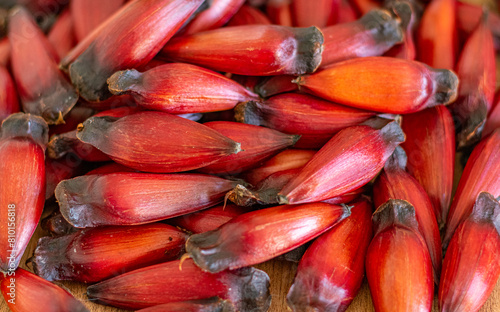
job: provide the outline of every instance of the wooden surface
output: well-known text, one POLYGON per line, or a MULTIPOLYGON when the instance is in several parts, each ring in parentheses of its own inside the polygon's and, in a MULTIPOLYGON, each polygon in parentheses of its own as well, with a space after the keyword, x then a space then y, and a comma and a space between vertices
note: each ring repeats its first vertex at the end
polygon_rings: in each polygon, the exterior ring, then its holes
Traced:
MULTIPOLYGON (((265 271, 269 274, 271 281, 271 286, 272 302, 270 312, 281 312, 290 311, 286 305, 286 295, 292 283, 297 268, 297 264, 284 261, 268 261, 268 262, 255 266, 265 271)), ((104 306, 92 303, 87 300, 85 293, 85 286, 82 284, 68 282, 58 283, 65 286, 74 296, 86 304, 90 311, 95 312, 112 312, 125 311, 118 309, 104 306)), ((366 279, 359 293, 347 311, 350 312, 367 312, 374 311, 366 279)), ((496 312, 500 311, 500 283, 497 283, 496 287, 488 300, 480 311, 483 312, 496 312)), ((41 229, 37 229, 36 233, 29 246, 22 263, 22 267, 26 268, 24 263, 28 256, 33 254, 35 243, 39 237, 46 235, 41 229)), ((0 304, 0 312, 8 312, 9 310, 5 302, 2 297, 0 304)), ((435 297, 433 311, 438 311, 437 300, 435 297)), ((30 311, 33 312, 46 312, 44 311, 30 311)))

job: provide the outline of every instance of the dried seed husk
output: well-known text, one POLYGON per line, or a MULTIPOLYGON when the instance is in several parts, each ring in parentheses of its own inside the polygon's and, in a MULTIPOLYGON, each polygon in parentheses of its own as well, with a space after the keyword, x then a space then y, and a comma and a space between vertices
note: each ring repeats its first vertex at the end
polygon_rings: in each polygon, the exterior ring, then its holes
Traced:
POLYGON ((331 228, 350 215, 349 207, 345 206, 332 205, 324 203, 314 203, 305 205, 287 206, 279 206, 250 212, 239 216, 226 223, 216 230, 193 235, 186 241, 186 250, 198 266, 207 271, 215 273, 230 269, 230 270, 264 262, 289 251, 313 239, 331 228))
POLYGON ((393 155, 388 160, 382 172, 378 177, 374 185, 373 192, 374 205, 378 207, 391 199, 398 199, 408 201, 414 207, 415 215, 418 224, 418 228, 424 240, 429 251, 433 266, 435 283, 438 284, 440 275, 442 258, 441 241, 439 229, 432 204, 427 194, 423 188, 413 176, 406 172, 406 155, 402 147, 397 147, 393 155))
POLYGON ((114 72, 125 69, 138 67, 147 63, 156 55, 161 48, 196 10, 204 0, 157 0, 146 3, 138 0, 134 0, 129 2, 113 15, 103 28, 99 27, 98 32, 85 50, 69 65, 69 74, 73 83, 82 97, 88 101, 101 101, 110 97, 106 81, 114 72), (117 49, 121 53, 116 53, 117 49))
POLYGON ((500 129, 498 129, 486 137, 474 148, 468 160, 461 177, 448 214, 446 232, 443 238, 443 247, 447 246, 456 229, 470 214, 477 196, 481 192, 487 192, 496 197, 500 196, 500 160, 500 129))
POLYGON ((108 80, 109 89, 114 95, 131 94, 136 103, 146 109, 162 111, 175 114, 212 112, 232 109, 237 103, 251 100, 255 100, 259 97, 232 80, 218 73, 194 65, 179 63, 171 63, 155 67, 142 73, 134 69, 116 72, 108 80))
POLYGON ((227 270, 216 274, 203 271, 190 259, 184 261, 173 261, 144 268, 129 272, 88 287, 87 294, 90 300, 104 304, 127 309, 139 309, 172 302, 191 300, 205 299, 216 296, 229 301, 234 305, 237 311, 268 311, 271 299, 269 291, 269 277, 265 272, 250 267, 234 271, 227 270))
POLYGON ((184 244, 188 235, 170 225, 155 223, 143 225, 116 227, 102 227, 90 229, 83 229, 71 234, 59 237, 43 237, 39 240, 32 259, 34 271, 37 275, 49 281, 69 280, 87 283, 94 283, 127 272, 155 264, 178 259, 184 250, 184 244))
POLYGON ((285 133, 301 135, 301 139, 295 144, 299 148, 320 149, 335 133, 347 127, 357 125, 370 118, 375 116, 375 112, 362 110, 332 103, 310 95, 293 93, 287 93, 274 96, 266 100, 258 101, 251 101, 238 104, 235 110, 235 117, 236 121, 254 125, 258 125, 271 128, 285 133))
POLYGON ((63 181, 58 185, 55 192, 62 214, 73 226, 81 228, 108 225, 130 225, 148 223, 193 212, 210 207, 222 201, 226 192, 233 188, 238 182, 201 174, 157 174, 125 172, 97 175, 87 175, 63 181))
POLYGON ((325 40, 324 48, 321 65, 322 68, 337 62, 360 57, 379 56, 383 54, 396 44, 403 42, 403 32, 400 26, 400 21, 395 17, 393 17, 389 11, 376 9, 369 12, 361 18, 353 22, 334 25, 322 29, 325 40))
POLYGON ((63 118, 77 102, 78 96, 73 87, 59 70, 57 66, 58 57, 49 42, 26 9, 17 6, 10 12, 9 27, 9 38, 12 49, 11 54, 11 63, 13 74, 22 103, 23 110, 28 113, 42 116, 50 124, 59 124, 64 122, 63 118))
POLYGON ((34 274, 23 269, 19 268, 14 272, 5 276, 0 273, 0 289, 4 297, 8 307, 14 312, 45 311, 76 312, 90 312, 85 306, 66 290, 39 277, 34 274))
MULTIPOLYGON (((273 173, 259 183, 253 188, 249 188, 246 186, 239 184, 232 190, 226 194, 226 198, 239 206, 244 206, 246 207, 256 205, 267 205, 278 204, 280 199, 278 195, 282 188, 299 174, 302 168, 301 167, 281 171, 273 173)), ((338 204, 351 202, 366 190, 362 187, 356 190, 331 198, 321 201, 331 204, 338 204)))
POLYGON ((228 121, 215 121, 206 123, 203 125, 216 131, 232 140, 241 144, 242 151, 236 154, 230 155, 219 160, 207 166, 197 170, 204 173, 219 174, 236 174, 259 166, 266 160, 286 148, 294 145, 301 136, 295 135, 288 135, 272 129, 251 125, 228 121))
POLYGON ((139 310, 138 312, 235 312, 233 304, 229 301, 221 299, 217 297, 213 297, 208 299, 176 302, 159 305, 139 310))
POLYGON ((319 201, 335 197, 357 189, 366 184, 377 175, 384 166, 385 162, 399 144, 406 139, 399 125, 395 122, 391 122, 379 130, 366 126, 355 126, 344 129, 339 132, 319 151, 313 157, 303 168, 298 175, 282 188, 279 194, 281 203, 295 204, 319 201))
POLYGON ((458 46, 456 22, 456 0, 432 0, 426 8, 420 22, 419 28, 417 34, 417 59, 422 62, 434 68, 454 69, 457 58, 457 52, 458 46))
POLYGON ((327 232, 318 237, 307 250, 299 263, 296 276, 287 296, 287 304, 294 311, 305 311, 309 309, 323 311, 345 311, 360 289, 364 274, 364 266, 366 251, 373 235, 371 218, 372 210, 371 204, 365 200, 352 203, 351 216, 327 232))
MULTIPOLYGON (((302 169, 302 167, 285 170, 273 173, 260 182, 253 188, 250 189, 245 186, 240 184, 235 187, 231 192, 226 195, 227 198, 241 206, 245 206, 259 204, 264 205, 275 204, 279 203, 280 199, 279 193, 287 183, 288 183, 298 175, 302 169)), ((359 188, 335 197, 329 198, 321 201, 330 204, 335 204, 348 203, 354 200, 368 190, 364 187, 359 188)))
POLYGON ((376 311, 431 311, 433 296, 432 264, 427 247, 419 231, 414 208, 409 202, 401 200, 391 200, 379 207, 373 216, 374 237, 368 248, 366 259, 366 272, 371 294, 376 311))
POLYGON ((500 206, 497 200, 489 193, 481 192, 478 196, 471 214, 457 229, 450 242, 443 264, 443 268, 439 290, 439 304, 441 311, 479 311, 493 290, 500 275, 500 206))
POLYGON ((177 172, 191 170, 203 167, 213 163, 227 156, 241 151, 240 144, 201 124, 173 115, 162 112, 151 112, 140 112, 117 119, 109 117, 93 117, 88 119, 78 128, 77 137, 82 141, 92 145, 106 154, 116 162, 138 170, 152 172, 177 172))
POLYGON ((161 55, 170 60, 195 64, 218 71, 227 72, 241 75, 258 76, 266 76, 282 74, 296 75, 315 72, 321 61, 321 53, 323 49, 323 35, 317 27, 297 28, 273 25, 249 25, 242 26, 226 27, 214 30, 173 38, 162 50, 161 55))
POLYGON ((453 184, 455 156, 455 134, 453 120, 449 110, 443 106, 436 106, 416 113, 405 115, 403 119, 402 126, 403 130, 406 135, 406 141, 401 145, 406 151, 408 158, 407 168, 409 173, 415 177, 415 178, 425 190, 431 200, 438 223, 442 228, 445 224, 451 199, 453 184))
POLYGON ((253 188, 247 188, 246 186, 239 184, 232 190, 226 194, 226 198, 239 206, 244 206, 246 207, 256 205, 273 205, 279 203, 279 199, 278 194, 285 185, 291 180, 297 176, 301 169, 302 168, 294 168, 273 173, 259 183, 253 188))
POLYGON ((44 150, 47 142, 48 126, 42 118, 30 114, 16 113, 4 120, 1 127, 0 148, 0 182, 0 210, 0 232, 5 235, 0 243, 0 271, 7 272, 12 272, 16 269, 41 217, 45 199, 45 173, 44 150))
POLYGON ((345 105, 379 112, 397 114, 405 114, 410 113, 441 104, 447 104, 452 102, 457 98, 458 77, 451 71, 431 68, 419 62, 386 57, 363 57, 349 60, 333 64, 326 69, 313 74, 299 77, 296 81, 302 90, 330 101, 345 105))
POLYGON ((251 25, 258 24, 265 25, 269 25, 272 23, 265 14, 259 10, 249 5, 244 4, 236 13, 227 24, 227 26, 232 26, 251 25))
POLYGON ((19 112, 19 105, 17 92, 13 81, 9 72, 6 68, 0 65, 0 122, 6 118, 10 115, 14 113, 19 112))

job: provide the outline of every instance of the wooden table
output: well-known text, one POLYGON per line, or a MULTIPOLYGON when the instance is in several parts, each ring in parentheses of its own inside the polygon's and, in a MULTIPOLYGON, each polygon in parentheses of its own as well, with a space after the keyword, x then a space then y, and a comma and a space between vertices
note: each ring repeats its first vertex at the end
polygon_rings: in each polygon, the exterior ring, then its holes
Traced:
MULTIPOLYGON (((289 311, 286 305, 286 295, 292 283, 297 268, 297 264, 284 261, 279 261, 274 260, 255 266, 267 272, 270 277, 271 285, 272 302, 270 312, 282 312, 289 311)), ((104 306, 92 303, 87 301, 85 286, 83 284, 68 282, 62 282, 61 284, 71 291, 74 296, 83 302, 93 312, 112 312, 125 311, 118 309, 104 306)), ((374 311, 366 279, 360 292, 347 311, 350 312, 367 312, 374 311)), ((500 312, 500 283, 497 283, 496 287, 488 300, 480 311, 483 312, 500 312)), ((32 255, 39 237, 47 235, 38 227, 33 238, 23 259, 21 267, 27 268, 24 264, 29 255, 32 255)), ((4 300, 0 298, 0 312, 10 312, 4 300)), ((437 299, 435 297, 433 311, 438 311, 437 299)), ((44 311, 31 311, 34 312, 46 312, 44 311)))

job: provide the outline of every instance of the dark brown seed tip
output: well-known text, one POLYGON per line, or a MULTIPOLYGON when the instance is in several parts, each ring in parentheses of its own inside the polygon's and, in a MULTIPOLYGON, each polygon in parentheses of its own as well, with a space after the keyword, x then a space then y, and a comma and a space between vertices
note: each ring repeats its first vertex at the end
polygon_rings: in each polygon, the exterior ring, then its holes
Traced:
POLYGON ((415 210, 412 204, 407 201, 403 200, 395 199, 391 199, 377 208, 372 218, 374 226, 374 231, 375 235, 383 231, 387 227, 395 225, 405 227, 414 230, 418 231, 418 224, 416 219, 415 210))
POLYGON ((64 252, 74 238, 74 235, 65 235, 57 238, 45 237, 40 238, 36 247, 32 261, 33 269, 35 274, 49 281, 56 281, 65 279, 65 277, 74 275, 74 273, 67 270, 71 270, 67 264, 68 260, 65 256, 64 252))
POLYGON ((203 270, 213 273, 218 273, 228 268, 232 263, 237 255, 237 252, 229 250, 222 245, 224 240, 219 229, 210 231, 190 236, 186 242, 186 251, 196 264, 199 267, 203 270))
POLYGON ((234 148, 232 154, 238 154, 240 152, 244 151, 241 147, 241 143, 237 142, 234 142, 234 148))
POLYGON ((298 56, 295 62, 295 71, 287 74, 300 75, 315 72, 321 63, 324 39, 323 33, 316 26, 305 28, 295 28, 295 37, 298 43, 298 56))
POLYGON ((385 10, 373 10, 363 16, 360 20, 364 26, 368 29, 372 29, 375 41, 379 43, 384 42, 390 43, 394 44, 403 42, 404 37, 402 28, 400 26, 400 21, 392 16, 389 11, 385 10))
POLYGON ((406 153, 402 147, 401 146, 397 146, 394 151, 392 155, 388 158, 384 167, 386 170, 389 169, 399 169, 406 170, 407 162, 407 157, 406 153))
POLYGON ((486 100, 484 94, 480 94, 476 92, 460 98, 452 107, 452 110, 454 114, 455 121, 460 124, 456 125, 457 133, 456 140, 457 146, 457 150, 463 150, 473 146, 480 141, 487 117, 488 112, 486 100))
POLYGON ((242 277, 242 287, 241 291, 242 297, 235 305, 237 311, 248 311, 263 312, 268 311, 271 303, 271 296, 269 288, 270 284, 269 276, 263 271, 250 267, 246 267, 233 272, 242 277))
POLYGON ((49 158, 54 159, 59 159, 63 157, 72 149, 72 145, 71 140, 67 138, 62 136, 57 135, 52 137, 47 146, 47 154, 49 158))
POLYGON ((477 198, 471 214, 471 217, 474 221, 479 222, 492 223, 500 236, 500 204, 498 200, 491 194, 486 192, 481 192, 477 198))
POLYGON ((119 71, 114 73, 111 77, 107 79, 108 87, 109 91, 114 95, 120 95, 126 93, 132 89, 135 85, 141 81, 142 73, 134 69, 129 70, 119 71))
POLYGON ((49 125, 57 125, 64 124, 65 122, 63 117, 74 107, 78 100, 78 95, 74 89, 68 84, 67 88, 56 86, 57 90, 48 94, 42 98, 37 100, 37 102, 32 105, 27 105, 35 108, 31 113, 39 115, 43 117, 49 125))
POLYGON ((434 69, 434 74, 436 86, 435 105, 441 104, 445 105, 455 101, 457 97, 458 93, 458 89, 459 81, 458 77, 453 71, 446 69, 434 69))
POLYGON ((93 176, 81 176, 76 178, 61 181, 57 186, 55 190, 55 196, 60 208, 60 211, 63 217, 73 226, 79 228, 91 227, 100 225, 95 223, 96 216, 94 214, 95 212, 90 205, 82 203, 89 199, 84 198, 89 196, 91 197, 94 195, 87 192, 87 187, 89 184, 88 180, 93 179, 93 176))
POLYGON ((227 193, 226 198, 235 204, 239 206, 248 207, 257 204, 257 200, 255 196, 252 191, 251 191, 246 187, 240 184, 238 184, 235 188, 227 193))
POLYGON ((298 76, 297 78, 292 80, 292 83, 296 83, 298 86, 300 91, 300 87, 305 84, 305 76, 298 76))
POLYGON ((401 29, 406 30, 410 25, 411 19, 413 14, 414 14, 412 6, 409 2, 398 1, 396 2, 391 2, 390 7, 394 13, 400 20, 401 29))
POLYGON ((86 143, 94 145, 102 140, 104 135, 107 131, 118 118, 114 118, 105 116, 103 117, 93 117, 89 118, 83 123, 78 125, 77 132, 77 138, 86 143))
POLYGON ((397 121, 394 121, 390 122, 381 129, 381 134, 385 141, 390 142, 396 144, 403 143, 406 139, 406 137, 400 125, 397 121))
POLYGON ((92 44, 69 66, 69 73, 72 84, 74 85, 80 95, 86 100, 90 102, 99 102, 107 99, 112 96, 108 89, 106 80, 109 77, 100 73, 95 73, 91 71, 91 66, 88 65, 96 61, 95 56, 94 45, 92 44))
POLYGON ((49 132, 48 125, 44 119, 38 116, 30 114, 22 113, 16 113, 11 115, 2 122, 1 129, 1 138, 12 137, 28 137, 32 139, 44 149, 48 142, 48 134, 49 132))
POLYGON ((301 137, 301 135, 291 135, 291 142, 292 142, 290 146, 292 146, 296 144, 299 140, 301 137))
POLYGON ((235 119, 237 122, 258 126, 264 125, 262 123, 261 113, 258 106, 258 103, 254 101, 250 101, 246 102, 238 103, 234 109, 235 115, 235 119))

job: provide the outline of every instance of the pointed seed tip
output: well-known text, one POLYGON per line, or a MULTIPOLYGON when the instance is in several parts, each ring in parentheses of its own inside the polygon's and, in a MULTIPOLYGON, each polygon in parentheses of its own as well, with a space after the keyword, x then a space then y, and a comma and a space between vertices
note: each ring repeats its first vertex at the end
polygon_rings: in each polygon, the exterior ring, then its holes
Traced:
MULTIPOLYGON (((189 253, 186 253, 182 255, 180 259, 179 266, 179 271, 182 271, 182 266, 183 262, 192 257, 191 256, 189 253)), ((187 245, 187 242, 186 243, 187 245)))
POLYGON ((301 137, 301 135, 292 135, 292 142, 291 146, 295 145, 299 140, 301 137))
POLYGON ((296 78, 291 80, 291 82, 297 84, 299 88, 300 90, 300 88, 305 82, 305 80, 303 75, 301 75, 296 78))
POLYGON ((242 152, 244 151, 241 147, 241 143, 237 142, 235 142, 234 149, 232 154, 239 154, 237 153, 242 152))
POLYGON ((351 205, 348 205, 343 203, 339 204, 343 207, 344 211, 343 217, 345 218, 349 217, 352 213, 352 208, 355 206, 351 205))
POLYGON ((288 198, 284 195, 278 194, 278 203, 281 204, 289 204, 289 202, 288 198))
POLYGON ((55 121, 55 125, 65 124, 65 123, 62 112, 60 111, 59 110, 57 120, 55 121))
POLYGON ((120 95, 125 93, 130 90, 131 87, 133 87, 142 74, 138 71, 134 69, 129 69, 127 70, 117 71, 107 79, 108 88, 110 92, 114 95, 120 95))

